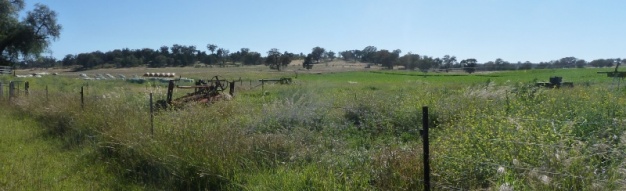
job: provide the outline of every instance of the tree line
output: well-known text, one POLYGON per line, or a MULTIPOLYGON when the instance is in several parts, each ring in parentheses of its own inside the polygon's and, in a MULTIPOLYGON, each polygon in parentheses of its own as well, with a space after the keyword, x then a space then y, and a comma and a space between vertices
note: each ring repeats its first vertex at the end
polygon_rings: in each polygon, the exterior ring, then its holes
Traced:
POLYGON ((348 62, 359 62, 383 67, 387 69, 401 68, 407 70, 418 70, 423 72, 434 71, 448 72, 452 70, 462 70, 469 73, 478 71, 521 70, 535 69, 558 68, 607 67, 612 67, 619 63, 625 63, 626 59, 617 58, 599 59, 588 62, 586 60, 573 57, 567 57, 547 62, 532 63, 528 61, 512 63, 499 58, 493 61, 487 61, 481 64, 475 58, 470 58, 459 60, 456 56, 446 55, 442 57, 435 57, 408 52, 402 56, 400 48, 390 51, 386 49, 379 49, 374 46, 368 46, 362 49, 347 50, 338 52, 328 51, 321 47, 315 47, 307 54, 301 53, 297 54, 286 51, 282 52, 278 48, 273 48, 267 51, 265 57, 258 52, 252 51, 248 48, 242 48, 233 52, 225 48, 221 48, 214 44, 207 44, 206 50, 200 50, 193 46, 188 46, 175 44, 171 46, 162 46, 158 49, 145 48, 141 49, 118 49, 106 52, 96 51, 89 53, 83 53, 75 55, 67 55, 61 60, 57 60, 51 57, 42 57, 24 62, 20 67, 76 67, 80 69, 89 69, 107 67, 121 68, 142 66, 153 67, 217 66, 222 67, 229 65, 265 65, 273 69, 280 70, 286 66, 294 60, 303 60, 302 67, 311 69, 315 64, 333 60, 338 58, 348 62))
POLYGON ((553 68, 571 68, 594 67, 612 67, 616 64, 621 63, 626 63, 626 59, 616 58, 602 59, 598 59, 588 62, 583 59, 579 59, 575 57, 565 57, 560 59, 547 62, 532 63, 528 61, 522 62, 512 63, 499 58, 493 61, 488 61, 480 64, 475 58, 470 58, 459 60, 455 56, 445 55, 442 57, 433 57, 426 55, 421 55, 409 52, 400 56, 402 50, 398 49, 391 51, 384 49, 379 50, 374 46, 368 46, 363 49, 348 50, 339 52, 340 58, 347 61, 369 63, 375 65, 379 65, 388 69, 392 69, 395 67, 401 67, 407 70, 419 70, 425 72, 436 70, 448 72, 451 70, 462 70, 469 73, 472 73, 478 70, 483 71, 514 70, 542 69, 553 68))
POLYGON ((224 66, 229 62, 234 62, 241 63, 245 65, 255 65, 262 64, 264 60, 260 53, 251 51, 247 48, 242 48, 237 51, 231 53, 228 49, 220 48, 212 44, 207 45, 208 52, 199 50, 194 46, 188 46, 176 44, 169 47, 167 46, 162 46, 158 49, 142 48, 144 49, 117 49, 106 52, 97 51, 89 53, 83 53, 75 55, 69 54, 62 59, 53 63, 41 63, 44 64, 54 64, 57 66, 69 67, 76 66, 80 69, 89 69, 107 67, 113 67, 118 68, 144 66, 153 67, 179 67, 192 66, 198 64, 224 66))
POLYGON ((97 51, 87 53, 73 54, 69 54, 60 60, 47 56, 42 56, 21 62, 17 67, 28 68, 37 67, 41 68, 56 67, 73 67, 79 70, 84 70, 98 68, 119 68, 143 66, 152 67, 175 67, 198 66, 210 66, 223 67, 229 65, 266 65, 273 69, 280 70, 293 61, 299 59, 309 60, 311 64, 318 63, 322 60, 332 60, 336 57, 334 51, 327 51, 320 47, 315 47, 310 54, 306 55, 302 53, 297 54, 286 51, 282 52, 276 48, 272 48, 266 52, 266 56, 262 56, 259 52, 252 51, 248 48, 242 48, 234 52, 224 48, 221 48, 214 44, 207 44, 206 50, 201 50, 193 46, 175 44, 171 46, 162 46, 158 49, 142 48, 144 49, 117 49, 105 52, 97 51))

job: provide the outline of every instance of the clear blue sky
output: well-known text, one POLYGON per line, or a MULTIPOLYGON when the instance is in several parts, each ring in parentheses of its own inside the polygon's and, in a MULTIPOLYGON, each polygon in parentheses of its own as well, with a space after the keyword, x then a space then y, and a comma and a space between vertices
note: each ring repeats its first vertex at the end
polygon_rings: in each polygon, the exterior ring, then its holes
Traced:
POLYGON ((318 46, 337 52, 345 50, 362 49, 369 45, 388 50, 401 49, 403 54, 410 52, 428 56, 441 57, 447 54, 455 56, 459 59, 475 58, 481 63, 501 58, 509 62, 526 61, 536 62, 555 60, 563 57, 572 56, 590 61, 594 59, 626 57, 626 1, 622 0, 430 0, 320 0, 313 1, 299 0, 25 0, 29 11, 36 2, 47 5, 59 14, 58 21, 63 27, 60 39, 54 42, 50 48, 54 57, 61 60, 65 55, 125 48, 135 49, 148 48, 157 49, 164 45, 194 45, 200 50, 207 51, 206 45, 210 43, 234 52, 244 47, 264 54, 271 48, 297 53, 309 53, 313 47, 318 46))

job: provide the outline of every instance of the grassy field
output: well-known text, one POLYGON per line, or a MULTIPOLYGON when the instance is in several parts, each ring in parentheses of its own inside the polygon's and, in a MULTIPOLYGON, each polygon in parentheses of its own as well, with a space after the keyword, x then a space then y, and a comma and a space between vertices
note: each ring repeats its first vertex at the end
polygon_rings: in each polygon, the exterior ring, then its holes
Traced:
MULTIPOLYGON (((432 186, 436 190, 626 190, 625 132, 626 118, 624 88, 618 88, 611 79, 596 73, 607 69, 572 69, 487 72, 468 75, 463 73, 427 73, 391 70, 370 70, 358 67, 334 72, 341 64, 329 64, 308 72, 300 71, 293 85, 267 84, 262 88, 243 87, 236 92, 235 99, 206 106, 193 104, 179 110, 157 112, 154 119, 155 125, 151 130, 147 94, 152 91, 158 99, 164 97, 163 84, 134 84, 118 80, 86 81, 75 79, 74 74, 31 78, 31 95, 14 100, 4 116, 21 116, 33 122, 32 132, 42 132, 69 148, 67 152, 89 153, 92 157, 78 163, 102 165, 109 180, 121 179, 133 188, 177 190, 422 190, 422 141, 419 135, 422 106, 430 106, 432 186), (575 88, 550 89, 534 87, 534 81, 548 81, 550 76, 562 76, 564 81, 574 81, 575 88), (80 108, 79 89, 88 84, 88 95, 84 109, 80 108), (49 90, 48 99, 43 92, 46 86, 49 90)), ((255 79, 294 76, 295 65, 291 70, 276 72, 257 67, 225 68, 195 68, 163 69, 186 76, 222 75, 229 79, 255 79)), ((127 71, 108 69, 107 74, 127 71)), ((176 89, 176 96, 186 92, 176 89)), ((109 185, 106 180, 95 185, 109 185)), ((51 177, 57 177, 52 173, 44 173, 51 177)), ((139 68, 134 73, 146 72, 139 68)), ((1 81, 11 80, 4 76, 1 81)))
POLYGON ((96 162, 93 157, 97 157, 92 149, 81 147, 74 147, 55 137, 50 136, 45 128, 35 119, 27 115, 17 115, 5 109, 9 106, 2 102, 0 113, 0 120, 2 124, 0 128, 0 190, 141 190, 142 188, 132 184, 124 183, 124 180, 108 172, 106 164, 96 162))

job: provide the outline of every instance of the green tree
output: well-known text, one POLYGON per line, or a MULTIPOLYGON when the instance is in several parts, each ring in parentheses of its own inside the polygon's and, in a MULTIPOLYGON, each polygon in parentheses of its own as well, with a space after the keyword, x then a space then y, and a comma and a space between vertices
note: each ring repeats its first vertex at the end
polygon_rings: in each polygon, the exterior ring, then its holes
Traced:
POLYGON ((325 53, 325 57, 329 59, 331 61, 333 61, 336 57, 336 53, 332 51, 329 51, 325 53))
POLYGON ((216 53, 217 57, 219 62, 221 62, 221 65, 224 66, 226 61, 229 56, 229 50, 223 48, 219 48, 216 53))
POLYGON ((339 54, 343 60, 347 61, 354 60, 356 63, 356 56, 354 52, 355 52, 354 50, 350 51, 351 50, 347 50, 345 51, 339 52, 339 54))
POLYGON ((446 72, 449 72, 449 69, 453 67, 456 63, 457 61, 455 56, 453 56, 445 55, 442 59, 443 64, 443 68, 444 68, 446 72))
POLYGON ((208 50, 211 51, 211 54, 215 54, 214 53, 217 49, 217 45, 213 44, 208 44, 207 47, 208 50))
POLYGON ((62 61, 61 60, 63 66, 66 67, 72 66, 76 65, 76 60, 74 55, 70 54, 69 54, 65 56, 62 61))
POLYGON ((399 58, 399 64, 404 66, 406 70, 413 70, 417 67, 418 63, 420 60, 420 55, 409 52, 403 56, 399 58))
POLYGON ((578 68, 584 68, 587 64, 587 62, 583 59, 579 59, 575 61, 575 66, 578 68))
POLYGON ((361 51, 356 52, 357 56, 359 56, 360 57, 362 62, 370 63, 374 63, 376 62, 376 58, 377 48, 373 46, 367 46, 361 51))
POLYGON ((463 60, 459 63, 463 66, 463 70, 470 74, 476 72, 477 60, 473 58, 470 58, 468 59, 463 60))
POLYGON ((306 68, 307 70, 312 69, 313 65, 313 61, 311 60, 313 60, 312 56, 313 58, 312 54, 308 54, 305 58, 303 64, 303 68, 306 68))
POLYGON ((278 49, 274 48, 273 48, 267 52, 267 56, 265 62, 265 64, 271 68, 272 69, 276 69, 280 71, 280 59, 281 55, 282 55, 278 49))
POLYGON ((169 47, 167 46, 161 46, 160 49, 159 53, 162 55, 166 56, 169 55, 169 47))
POLYGON ((102 64, 103 62, 100 58, 95 55, 97 54, 85 53, 81 53, 76 56, 76 63, 80 64, 82 67, 82 69, 89 69, 97 66, 102 64))
POLYGON ((0 0, 0 65, 10 65, 16 63, 20 57, 26 57, 40 54, 49 46, 52 40, 56 40, 60 36, 60 32, 62 28, 60 24, 57 24, 57 13, 46 6, 41 4, 35 4, 34 10, 27 12, 25 19, 21 21, 18 20, 18 14, 25 6, 23 0, 0 0))
POLYGON ((394 52, 389 52, 389 51, 385 49, 381 49, 381 50, 375 53, 375 62, 380 64, 388 69, 393 69, 393 67, 398 62, 399 54, 402 52, 398 49, 393 51, 394 52))
POLYGON ((121 60, 121 65, 124 67, 135 67, 141 65, 141 60, 134 56, 134 55, 130 55, 125 57, 121 60))
POLYGON ((432 68, 440 68, 443 64, 443 60, 440 58, 435 58, 434 57, 433 62, 432 68))
POLYGON ((149 66, 152 67, 165 67, 167 64, 167 57, 163 55, 160 55, 154 58, 156 59, 150 62, 149 61, 149 66))
POLYGON ((250 51, 250 49, 248 48, 241 48, 240 51, 241 55, 243 56, 247 55, 250 51))
POLYGON ((281 67, 285 67, 289 65, 295 56, 295 54, 287 52, 286 50, 280 57, 280 65, 281 67))
POLYGON ((553 66, 560 68, 572 68, 576 66, 576 62, 578 59, 574 57, 564 57, 554 62, 553 66))
POLYGON ((518 70, 528 70, 532 69, 533 66, 531 62, 529 61, 527 61, 523 63, 518 67, 518 70))
POLYGON ((546 62, 541 62, 534 68, 539 69, 544 69, 551 68, 551 67, 550 63, 546 62))
POLYGON ((319 61, 322 57, 325 52, 325 49, 318 46, 319 47, 313 47, 311 55, 312 53, 313 58, 316 62, 320 62, 319 61))
POLYGON ((422 56, 421 59, 418 60, 417 65, 417 66, 420 70, 421 71, 425 73, 428 72, 429 69, 435 66, 437 61, 431 57, 426 56, 422 56))
POLYGON ((243 62, 244 65, 258 65, 263 63, 263 60, 260 53, 256 52, 248 52, 248 53, 244 55, 243 62))

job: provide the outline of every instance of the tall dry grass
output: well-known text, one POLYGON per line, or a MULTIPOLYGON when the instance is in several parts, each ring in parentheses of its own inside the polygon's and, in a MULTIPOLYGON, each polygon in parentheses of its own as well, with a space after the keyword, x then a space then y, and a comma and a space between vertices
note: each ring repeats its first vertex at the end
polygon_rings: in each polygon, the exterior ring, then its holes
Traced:
POLYGON ((374 84, 316 84, 299 81, 297 85, 288 86, 268 85, 263 92, 256 90, 241 93, 232 101, 215 103, 209 106, 192 104, 180 110, 160 111, 155 115, 154 136, 151 131, 146 93, 93 84, 91 95, 115 90, 115 96, 91 97, 82 109, 76 92, 56 93, 47 101, 34 95, 17 100, 13 109, 46 125, 50 135, 62 139, 68 148, 85 147, 95 150, 94 160, 107 164, 111 172, 133 183, 156 189, 199 190, 413 190, 423 188, 420 129, 421 120, 420 107, 426 105, 431 108, 431 165, 434 189, 443 190, 455 189, 588 190, 618 190, 624 188, 624 129, 626 100, 612 89, 593 87, 579 87, 571 89, 540 89, 524 84, 477 84, 467 87, 424 83, 417 88, 413 82, 390 87, 374 84))

